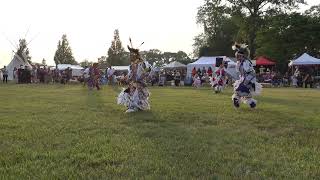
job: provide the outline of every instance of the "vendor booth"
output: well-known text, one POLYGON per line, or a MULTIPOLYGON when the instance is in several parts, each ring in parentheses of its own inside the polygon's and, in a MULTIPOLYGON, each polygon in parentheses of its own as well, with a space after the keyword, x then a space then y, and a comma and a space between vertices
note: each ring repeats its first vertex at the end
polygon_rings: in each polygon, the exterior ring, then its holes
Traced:
POLYGON ((228 63, 227 70, 228 71, 232 73, 236 73, 235 72, 236 63, 230 58, 225 56, 215 56, 213 57, 202 57, 200 58, 196 61, 187 65, 187 78, 191 78, 192 76, 192 72, 193 68, 196 68, 196 70, 200 69, 201 71, 203 68, 203 67, 207 70, 208 70, 210 66, 214 73, 216 69, 216 65, 217 59, 222 58, 224 62, 226 62, 228 63))
POLYGON ((59 71, 63 71, 67 69, 68 68, 72 69, 72 76, 74 77, 78 77, 83 75, 84 68, 79 65, 63 64, 59 64, 58 63, 57 68, 59 71))

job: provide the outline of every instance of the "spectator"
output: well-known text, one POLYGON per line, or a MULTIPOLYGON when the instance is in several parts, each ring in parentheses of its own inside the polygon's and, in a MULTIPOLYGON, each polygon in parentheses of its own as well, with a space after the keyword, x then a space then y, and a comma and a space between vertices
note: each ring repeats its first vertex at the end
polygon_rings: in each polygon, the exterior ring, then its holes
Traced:
POLYGON ((312 75, 310 74, 312 73, 307 72, 309 73, 306 73, 304 80, 305 88, 309 87, 307 86, 310 85, 310 88, 313 88, 313 83, 314 79, 312 75))
POLYGON ((201 85, 201 81, 200 77, 196 74, 193 79, 193 86, 197 88, 199 88, 201 85))
POLYGON ((18 83, 18 70, 15 66, 13 72, 13 78, 15 83, 18 83))
POLYGON ((198 68, 197 73, 198 76, 201 76, 201 72, 200 68, 198 68))
POLYGON ((23 73, 23 65, 19 65, 21 66, 19 67, 17 76, 18 78, 18 82, 19 84, 22 83, 23 79, 22 81, 23 77, 22 78, 23 73))
POLYGON ((195 67, 194 67, 192 71, 192 77, 194 77, 197 73, 197 71, 195 67))
POLYGON ((178 70, 175 74, 175 78, 174 76, 175 82, 175 86, 179 86, 180 84, 181 78, 180 80, 181 77, 179 72, 178 70))
POLYGON ((3 83, 7 83, 8 77, 8 71, 5 65, 4 68, 2 70, 3 79, 3 83))
POLYGON ((201 73, 201 77, 205 76, 207 71, 206 71, 205 67, 203 67, 201 73))
POLYGON ((212 77, 213 72, 211 67, 209 67, 207 73, 209 77, 212 77))
POLYGON ((265 69, 264 66, 261 66, 259 69, 259 73, 262 74, 264 74, 265 69))
POLYGON ((87 85, 87 83, 89 79, 90 75, 89 74, 89 69, 91 69, 87 66, 85 66, 85 69, 83 73, 84 82, 83 86, 87 85))
POLYGON ((286 72, 282 79, 284 87, 285 86, 289 86, 290 85, 289 80, 289 76, 288 72, 286 72))

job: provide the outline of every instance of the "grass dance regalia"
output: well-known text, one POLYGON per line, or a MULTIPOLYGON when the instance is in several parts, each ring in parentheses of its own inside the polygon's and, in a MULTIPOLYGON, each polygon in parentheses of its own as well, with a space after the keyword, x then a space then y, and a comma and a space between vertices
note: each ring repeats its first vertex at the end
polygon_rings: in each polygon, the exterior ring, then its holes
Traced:
MULTIPOLYGON (((127 46, 130 52, 130 64, 131 62, 130 69, 128 76, 127 74, 128 88, 124 89, 123 90, 118 96, 117 101, 119 105, 123 105, 127 107, 126 113, 135 112, 141 110, 146 110, 150 109, 149 99, 150 95, 150 93, 146 85, 146 80, 149 76, 150 70, 151 72, 151 67, 148 62, 142 60, 138 49, 133 48, 131 43, 131 47, 127 46)), ((130 41, 131 42, 131 38, 130 41)))
POLYGON ((251 61, 247 58, 250 56, 250 52, 247 45, 241 44, 235 44, 232 48, 236 51, 235 55, 237 59, 237 64, 236 69, 237 71, 240 75, 240 79, 235 81, 234 86, 234 93, 232 97, 232 99, 233 103, 236 108, 240 107, 240 103, 243 102, 248 105, 252 108, 256 108, 257 102, 253 97, 254 96, 260 95, 262 88, 261 84, 257 83, 256 80, 256 74, 251 61))

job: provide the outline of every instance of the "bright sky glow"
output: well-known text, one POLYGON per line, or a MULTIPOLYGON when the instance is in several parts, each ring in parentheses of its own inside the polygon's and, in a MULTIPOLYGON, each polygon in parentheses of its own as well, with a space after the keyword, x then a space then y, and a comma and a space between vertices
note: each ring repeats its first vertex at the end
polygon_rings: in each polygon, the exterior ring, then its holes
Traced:
MULTIPOLYGON (((57 48, 57 44, 64 33, 66 33, 70 43, 75 57, 78 62, 88 59, 95 62, 99 56, 106 55, 112 39, 114 29, 118 28, 120 32, 120 36, 124 46, 128 43, 129 35, 133 40, 133 42, 137 45, 144 41, 145 43, 141 49, 145 50, 155 48, 165 51, 170 51, 174 52, 182 50, 188 53, 192 52, 193 39, 202 29, 196 23, 196 18, 197 8, 202 4, 203 0, 138 0, 134 1, 130 0, 79 0, 75 1, 69 0, 2 0, 0 8, 0 67, 9 63, 12 57, 14 48, 7 39, 14 43, 18 43, 18 39, 26 36, 27 41, 32 41, 29 45, 32 61, 37 62, 41 62, 42 58, 46 59, 48 65, 54 65, 53 57, 57 48)), ((309 5, 315 5, 317 0, 308 0, 309 5)))

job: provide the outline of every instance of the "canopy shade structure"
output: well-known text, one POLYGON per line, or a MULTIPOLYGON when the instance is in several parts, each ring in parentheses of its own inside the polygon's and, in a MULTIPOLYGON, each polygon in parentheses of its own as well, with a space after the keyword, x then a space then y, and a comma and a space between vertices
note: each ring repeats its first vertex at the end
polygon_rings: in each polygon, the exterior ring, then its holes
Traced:
POLYGON ((269 59, 263 56, 261 56, 257 58, 256 61, 256 66, 272 66, 276 64, 274 61, 272 61, 269 59))
POLYGON ((165 69, 169 69, 182 68, 186 68, 187 66, 186 65, 176 61, 174 61, 168 64, 163 67, 165 69))
POLYGON ((72 76, 82 76, 84 68, 79 65, 63 64, 58 64, 57 67, 58 70, 62 71, 68 68, 68 67, 72 69, 72 76))
POLYGON ((6 69, 7 69, 9 73, 8 76, 8 80, 13 80, 13 74, 14 68, 20 68, 21 64, 22 65, 24 69, 25 67, 26 66, 31 69, 33 67, 27 62, 26 62, 16 54, 15 54, 11 62, 7 65, 6 69))
POLYGON ((294 66, 309 65, 320 65, 320 59, 315 58, 311 56, 306 53, 305 53, 298 58, 294 60, 289 63, 289 66, 294 66))
POLYGON ((215 56, 211 57, 201 57, 196 61, 187 65, 187 77, 191 77, 192 69, 195 68, 198 70, 200 68, 201 71, 203 67, 204 67, 207 71, 210 66, 213 71, 215 71, 216 67, 216 59, 218 58, 222 58, 224 62, 228 62, 228 67, 227 69, 231 72, 235 71, 235 69, 236 63, 228 57, 224 56, 215 56))
POLYGON ((130 69, 130 67, 128 66, 112 66, 111 68, 115 69, 117 71, 129 71, 130 69))

